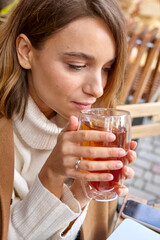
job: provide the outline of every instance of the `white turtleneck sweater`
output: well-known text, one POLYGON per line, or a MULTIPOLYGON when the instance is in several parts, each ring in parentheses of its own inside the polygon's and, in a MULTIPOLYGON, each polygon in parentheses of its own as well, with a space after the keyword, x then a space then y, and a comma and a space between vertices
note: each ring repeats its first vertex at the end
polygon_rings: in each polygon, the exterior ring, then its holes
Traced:
POLYGON ((60 200, 45 188, 41 183, 38 177, 40 170, 50 154, 56 143, 57 137, 61 130, 54 122, 54 117, 52 120, 48 120, 38 108, 30 96, 23 121, 21 119, 18 115, 13 115, 14 135, 15 157, 14 188, 13 197, 13 202, 11 206, 11 213, 8 237, 8 240, 44 240, 48 239, 53 240, 74 240, 84 220, 86 214, 87 208, 82 212, 78 201, 74 197, 69 188, 64 183, 62 198, 60 200), (67 233, 66 235, 62 235, 64 231, 73 220, 75 221, 71 229, 67 233))

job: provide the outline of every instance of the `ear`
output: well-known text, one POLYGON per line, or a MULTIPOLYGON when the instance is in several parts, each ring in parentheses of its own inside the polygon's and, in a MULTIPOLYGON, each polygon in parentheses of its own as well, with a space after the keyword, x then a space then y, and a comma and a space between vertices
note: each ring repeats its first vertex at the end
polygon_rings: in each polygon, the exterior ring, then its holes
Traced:
POLYGON ((30 59, 31 57, 31 48, 32 46, 30 41, 25 34, 21 34, 17 37, 16 41, 17 57, 18 55, 19 64, 20 64, 22 68, 27 69, 31 69, 30 59))

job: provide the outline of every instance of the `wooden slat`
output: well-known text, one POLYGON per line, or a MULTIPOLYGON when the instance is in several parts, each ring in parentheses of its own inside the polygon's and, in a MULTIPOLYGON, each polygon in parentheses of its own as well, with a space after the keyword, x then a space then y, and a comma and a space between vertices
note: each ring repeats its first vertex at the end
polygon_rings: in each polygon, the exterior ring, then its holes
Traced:
POLYGON ((155 102, 153 103, 136 104, 132 104, 120 105, 116 107, 119 109, 123 109, 130 112, 132 117, 134 118, 139 117, 153 116, 156 115, 160 114, 160 102, 155 102))
POLYGON ((158 209, 160 209, 160 203, 157 203, 152 206, 158 209))
POLYGON ((143 94, 144 91, 148 81, 151 74, 152 68, 152 64, 154 63, 153 59, 154 60, 159 52, 160 44, 160 39, 157 39, 154 45, 154 48, 152 49, 148 58, 148 60, 144 69, 142 75, 140 79, 137 87, 137 92, 136 90, 133 96, 133 101, 132 99, 131 104, 138 103, 143 94))
MULTIPOLYGON (((133 119, 139 117, 145 117, 149 116, 154 117, 152 116, 160 115, 160 102, 155 102, 153 103, 135 104, 131 104, 121 105, 117 106, 118 109, 122 109, 130 112, 132 120, 133 119)), ((151 119, 150 123, 148 124, 132 126, 132 139, 137 139, 145 137, 154 136, 160 136, 160 122, 155 122, 151 119)))
POLYGON ((147 46, 147 43, 153 40, 156 36, 158 32, 158 28, 154 28, 154 29, 147 33, 144 37, 142 41, 141 46, 139 46, 138 54, 135 61, 132 66, 129 72, 126 80, 124 89, 122 94, 121 95, 120 101, 123 105, 126 101, 133 82, 134 80, 135 75, 139 66, 143 55, 146 50, 147 46))
POLYGON ((136 139, 145 137, 154 136, 160 135, 160 123, 154 123, 152 124, 142 125, 132 126, 132 139, 136 139))
MULTIPOLYGON (((158 55, 156 64, 152 79, 151 84, 151 88, 148 94, 148 98, 146 98, 146 102, 155 102, 158 98, 158 87, 160 91, 160 52, 159 50, 159 55, 158 55)), ((160 94, 159 95, 160 97, 160 94)))

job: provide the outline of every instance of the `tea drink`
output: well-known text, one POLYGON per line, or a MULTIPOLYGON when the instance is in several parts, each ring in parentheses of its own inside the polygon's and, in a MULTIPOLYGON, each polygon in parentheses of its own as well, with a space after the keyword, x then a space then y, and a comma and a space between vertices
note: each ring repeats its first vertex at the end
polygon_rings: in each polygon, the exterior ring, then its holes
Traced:
MULTIPOLYGON (((88 182, 90 189, 94 190, 92 191, 108 192, 113 191, 119 186, 120 182, 120 179, 121 181, 123 177, 122 174, 122 169, 117 169, 119 170, 109 170, 97 171, 95 172, 102 173, 110 173, 113 175, 113 179, 114 180, 105 182, 101 181, 92 181, 88 182)), ((116 137, 115 141, 113 142, 96 142, 92 141, 88 142, 83 142, 82 145, 83 146, 104 147, 120 147, 127 150, 127 131, 125 127, 121 127, 115 128, 113 126, 112 131, 112 133, 114 133, 116 137)), ((87 122, 81 122, 81 129, 84 130, 93 130, 106 131, 104 128, 95 126, 89 122, 85 121, 87 122)), ((100 161, 119 160, 123 162, 123 165, 127 164, 126 163, 126 156, 119 158, 112 157, 108 158, 91 158, 87 160, 96 161, 100 161)))
MULTIPOLYGON (((99 131, 112 132, 116 137, 115 141, 111 142, 107 142, 107 140, 102 142, 91 141, 80 143, 84 146, 99 147, 109 148, 113 148, 117 147, 122 148, 126 151, 126 155, 129 148, 129 143, 131 140, 131 117, 129 112, 123 110, 111 108, 92 108, 90 109, 82 110, 79 117, 79 129, 84 130, 95 130, 99 131)), ((123 183, 124 177, 122 173, 122 169, 114 170, 109 170, 108 169, 101 171, 97 171, 97 173, 110 173, 114 176, 112 181, 87 181, 83 180, 81 181, 83 189, 87 197, 99 201, 109 201, 113 200, 118 197, 116 192, 116 188, 120 186, 119 185, 123 183)), ((89 158, 91 159, 86 158, 86 160, 95 161, 111 161, 109 160, 115 161, 119 160, 123 162, 123 165, 125 165, 127 161, 127 157, 125 156, 120 158, 116 157, 102 158, 89 158)))

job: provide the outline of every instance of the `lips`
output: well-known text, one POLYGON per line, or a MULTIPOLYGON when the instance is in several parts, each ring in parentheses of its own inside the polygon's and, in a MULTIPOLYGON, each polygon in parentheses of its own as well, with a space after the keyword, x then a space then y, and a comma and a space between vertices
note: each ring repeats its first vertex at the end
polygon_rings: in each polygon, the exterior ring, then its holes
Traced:
POLYGON ((76 107, 81 110, 86 109, 90 109, 93 103, 85 103, 73 102, 76 107))

